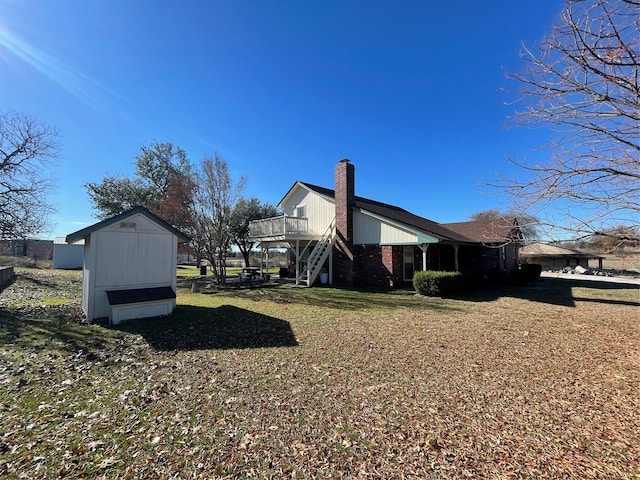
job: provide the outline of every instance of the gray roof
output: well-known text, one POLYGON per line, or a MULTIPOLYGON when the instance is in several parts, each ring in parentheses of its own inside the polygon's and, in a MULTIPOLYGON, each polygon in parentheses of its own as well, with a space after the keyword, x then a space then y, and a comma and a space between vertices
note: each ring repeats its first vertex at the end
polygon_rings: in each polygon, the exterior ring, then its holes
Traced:
MULTIPOLYGON (((442 241, 447 241, 465 243, 492 243, 485 240, 481 240, 465 235, 464 232, 452 229, 449 225, 460 225, 458 224, 441 224, 431 220, 418 216, 399 207, 369 199, 361 197, 355 196, 355 202, 354 207, 383 217, 398 223, 403 224, 413 229, 434 237, 442 241)), ((334 190, 304 182, 298 182, 307 188, 317 193, 335 200, 335 192, 334 190)), ((501 242, 505 241, 509 237, 504 237, 499 240, 501 242)), ((475 224, 479 222, 463 222, 466 224, 475 224)))
POLYGON ((476 242, 492 244, 498 244, 513 241, 522 241, 522 236, 515 218, 503 218, 501 219, 493 219, 451 223, 444 224, 445 227, 476 242))
POLYGON ((105 227, 111 225, 136 214, 142 214, 163 228, 169 231, 178 237, 179 243, 188 243, 192 239, 172 226, 143 207, 137 207, 130 210, 77 231, 67 235, 65 239, 68 244, 74 243, 89 236, 93 232, 105 227))

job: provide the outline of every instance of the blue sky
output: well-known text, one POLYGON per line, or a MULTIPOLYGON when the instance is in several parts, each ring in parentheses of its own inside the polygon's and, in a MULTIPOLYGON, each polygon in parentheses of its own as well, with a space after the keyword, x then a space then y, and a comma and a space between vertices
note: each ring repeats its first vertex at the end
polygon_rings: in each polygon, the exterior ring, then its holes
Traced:
POLYGON ((513 174, 507 156, 534 159, 547 139, 546 131, 507 127, 515 107, 503 103, 512 99, 500 90, 513 87, 503 73, 522 67, 517 54, 522 41, 531 46, 549 32, 563 4, 561 0, 364 1, 214 0, 1 0, 0 5, 0 110, 23 110, 58 129, 61 145, 54 173, 60 191, 51 198, 58 211, 52 218, 53 229, 42 237, 64 236, 96 221, 83 183, 100 181, 107 175, 132 175, 139 148, 154 141, 171 141, 186 150, 192 163, 217 151, 228 163, 233 177, 248 176, 245 194, 276 204, 297 179, 333 188, 333 168, 340 159, 349 157, 356 167, 356 194, 396 205, 438 222, 464 221, 480 210, 509 207, 500 194, 488 192, 483 181, 500 173, 513 174))

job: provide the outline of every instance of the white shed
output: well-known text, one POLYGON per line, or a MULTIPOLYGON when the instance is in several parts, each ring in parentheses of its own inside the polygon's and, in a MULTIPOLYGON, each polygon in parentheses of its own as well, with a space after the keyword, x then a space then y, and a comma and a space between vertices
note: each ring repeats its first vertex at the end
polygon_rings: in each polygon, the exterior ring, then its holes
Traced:
POLYGON ((74 244, 67 244, 67 243, 64 237, 56 237, 53 244, 53 269, 80 269, 83 265, 84 241, 81 240, 74 244))
POLYGON ((89 321, 107 317, 112 325, 130 319, 169 315, 175 309, 176 287, 177 243, 187 242, 191 239, 144 208, 139 207, 67 235, 66 241, 69 245, 84 239, 83 285, 82 308, 89 321))

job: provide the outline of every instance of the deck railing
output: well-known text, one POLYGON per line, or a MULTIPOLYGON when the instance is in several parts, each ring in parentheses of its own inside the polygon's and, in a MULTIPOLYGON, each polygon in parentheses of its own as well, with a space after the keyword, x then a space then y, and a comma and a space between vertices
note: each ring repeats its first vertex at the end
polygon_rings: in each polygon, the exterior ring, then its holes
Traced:
POLYGON ((255 238, 292 235, 308 234, 308 220, 307 218, 282 215, 277 217, 251 221, 249 225, 249 236, 255 238))

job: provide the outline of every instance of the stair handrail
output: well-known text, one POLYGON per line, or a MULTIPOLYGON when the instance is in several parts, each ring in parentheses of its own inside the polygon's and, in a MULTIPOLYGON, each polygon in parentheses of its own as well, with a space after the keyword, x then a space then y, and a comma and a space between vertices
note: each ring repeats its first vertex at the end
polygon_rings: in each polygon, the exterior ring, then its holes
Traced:
POLYGON ((318 269, 322 267, 319 263, 314 265, 315 257, 325 251, 326 247, 332 245, 335 239, 334 233, 335 229, 336 217, 334 216, 323 234, 312 250, 307 260, 307 268, 305 272, 307 276, 307 285, 311 286, 318 273, 318 269), (311 269, 308 268, 311 264, 311 269))

